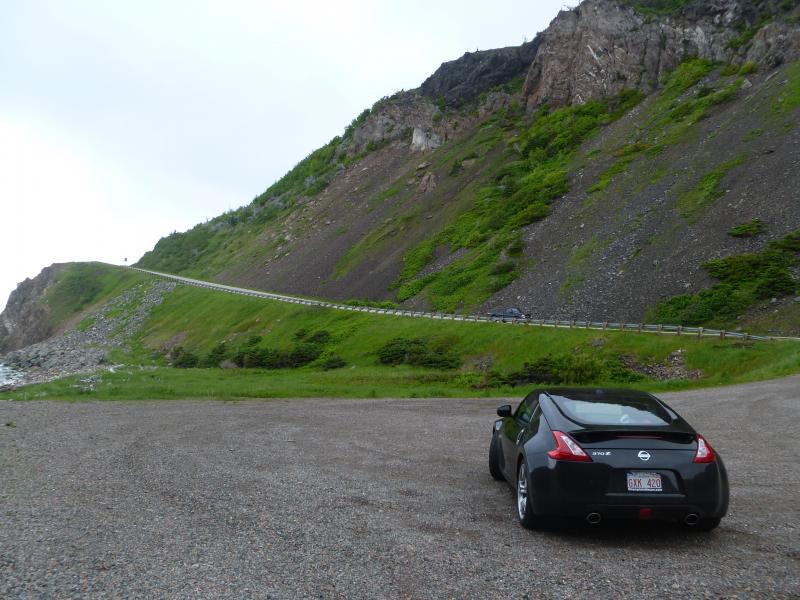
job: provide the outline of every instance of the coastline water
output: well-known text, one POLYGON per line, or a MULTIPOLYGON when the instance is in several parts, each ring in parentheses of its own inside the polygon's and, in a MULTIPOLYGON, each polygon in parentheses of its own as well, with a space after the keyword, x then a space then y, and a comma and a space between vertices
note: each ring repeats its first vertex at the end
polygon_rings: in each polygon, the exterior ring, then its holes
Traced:
POLYGON ((22 374, 0 363, 0 389, 4 386, 13 384, 21 379, 22 374))

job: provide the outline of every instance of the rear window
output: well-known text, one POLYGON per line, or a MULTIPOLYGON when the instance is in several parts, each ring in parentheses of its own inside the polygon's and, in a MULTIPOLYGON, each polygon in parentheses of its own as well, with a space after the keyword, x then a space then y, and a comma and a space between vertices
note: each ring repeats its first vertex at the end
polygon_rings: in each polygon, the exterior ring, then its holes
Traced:
POLYGON ((581 399, 570 398, 555 395, 551 397, 560 410, 570 419, 584 425, 656 426, 665 426, 671 423, 673 417, 656 401, 650 397, 612 398, 604 397, 581 399))

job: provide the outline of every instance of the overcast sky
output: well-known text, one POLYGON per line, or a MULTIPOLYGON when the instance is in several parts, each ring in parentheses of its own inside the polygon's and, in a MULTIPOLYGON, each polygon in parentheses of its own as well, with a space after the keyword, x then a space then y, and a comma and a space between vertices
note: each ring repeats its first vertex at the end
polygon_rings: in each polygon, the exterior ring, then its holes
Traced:
POLYGON ((339 134, 358 113, 384 95, 416 87, 442 63, 470 51, 520 44, 545 28, 564 3, 550 0, 360 1, 211 1, 3 0, 0 8, 0 309, 16 284, 54 262, 97 260, 113 263, 134 262, 162 236, 248 203, 312 150, 339 134))

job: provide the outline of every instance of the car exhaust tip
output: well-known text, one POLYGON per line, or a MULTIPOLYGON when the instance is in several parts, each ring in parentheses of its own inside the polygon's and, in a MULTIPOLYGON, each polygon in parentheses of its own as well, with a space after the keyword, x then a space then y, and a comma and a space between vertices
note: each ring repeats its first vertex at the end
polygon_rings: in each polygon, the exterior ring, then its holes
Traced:
POLYGON ((586 520, 590 525, 597 525, 602 521, 602 517, 599 513, 595 512, 587 513, 586 520))
POLYGON ((694 513, 689 513, 691 514, 686 515, 684 519, 684 523, 689 526, 693 526, 697 524, 698 523, 700 519, 699 515, 698 515, 694 513))

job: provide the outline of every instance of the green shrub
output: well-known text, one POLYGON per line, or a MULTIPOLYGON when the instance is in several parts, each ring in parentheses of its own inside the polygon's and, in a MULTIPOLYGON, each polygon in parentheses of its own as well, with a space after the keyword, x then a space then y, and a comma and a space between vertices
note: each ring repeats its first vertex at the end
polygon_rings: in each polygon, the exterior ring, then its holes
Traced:
POLYGON ((594 357, 582 352, 569 354, 551 354, 532 362, 526 362, 520 370, 505 374, 494 371, 488 372, 476 387, 522 386, 536 384, 565 385, 584 385, 606 381, 621 383, 630 383, 643 380, 643 376, 626 368, 619 357, 609 358, 594 357))
POLYGON ((442 344, 431 347, 429 341, 421 338, 408 339, 404 338, 395 338, 388 342, 378 350, 379 363, 393 365, 405 364, 440 369, 451 369, 459 367, 462 361, 452 348, 442 344))
POLYGON ((306 342, 297 345, 288 355, 288 362, 287 366, 293 368, 303 366, 319 358, 323 351, 322 345, 310 342, 306 342))
POLYGON ((768 298, 794 294, 799 286, 790 269, 797 264, 800 251, 800 229, 780 240, 770 242, 765 250, 757 253, 746 253, 704 263, 705 270, 720 282, 711 287, 694 294, 679 295, 664 301, 649 312, 647 318, 655 322, 693 326, 708 326, 725 327, 735 323, 735 319, 757 302, 768 298))
POLYGON ((331 356, 321 363, 321 367, 325 370, 330 370, 342 368, 346 366, 346 362, 341 357, 337 356, 331 356))
POLYGON ((244 345, 247 346, 254 346, 260 344, 263 339, 262 336, 254 334, 249 336, 244 345))
POLYGON ((678 16, 682 11, 692 0, 622 0, 624 4, 629 6, 644 15, 653 17, 658 16, 678 16))
POLYGON ((753 220, 743 223, 732 228, 727 232, 731 237, 742 238, 753 237, 765 231, 766 227, 762 221, 758 219, 753 219, 753 220))
POLYGON ((521 257, 524 251, 525 245, 523 240, 521 236, 516 236, 508 247, 506 251, 509 256, 514 257, 521 257))
POLYGON ((387 309, 395 309, 399 307, 397 303, 390 301, 374 301, 366 299, 351 299, 344 302, 345 305, 387 309))
POLYGON ((743 76, 757 72, 757 64, 753 61, 749 61, 744 63, 739 70, 738 74, 743 76))
POLYGON ((200 366, 205 367, 212 367, 210 368, 218 367, 227 357, 227 348, 226 343, 222 342, 217 344, 201 362, 200 360, 200 366))
POLYGON ((603 371, 601 362, 595 359, 582 354, 566 355, 549 355, 530 363, 525 363, 520 371, 510 374, 510 379, 515 385, 538 384, 542 383, 557 384, 570 384, 579 385, 591 383, 599 379, 603 371))
POLYGON ((324 346, 330 342, 332 335, 326 330, 318 330, 308 337, 308 342, 314 344, 324 346))
POLYGON ((427 351, 427 342, 423 339, 413 339, 395 338, 388 342, 378 350, 379 363, 392 365, 401 364, 415 364, 418 359, 427 351))
POLYGON ((509 273, 513 271, 516 267, 515 261, 504 261, 496 265, 490 270, 490 274, 495 275, 501 275, 509 273))
POLYGON ((184 348, 179 346, 173 349, 170 354, 171 362, 172 366, 176 368, 193 368, 197 367, 199 363, 199 359, 197 355, 190 352, 185 351, 184 348))

